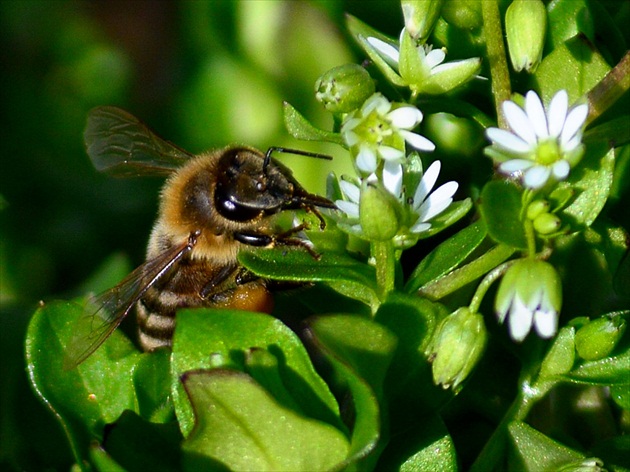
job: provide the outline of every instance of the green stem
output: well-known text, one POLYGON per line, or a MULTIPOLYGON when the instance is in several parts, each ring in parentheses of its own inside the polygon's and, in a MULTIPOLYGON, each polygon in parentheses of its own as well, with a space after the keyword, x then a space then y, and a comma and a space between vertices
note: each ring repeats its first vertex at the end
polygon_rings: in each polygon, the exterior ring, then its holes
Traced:
POLYGON ((481 0, 481 7, 483 23, 484 36, 490 69, 492 92, 494 97, 498 123, 500 128, 506 128, 506 124, 501 109, 501 103, 511 97, 511 87, 503 39, 503 33, 502 29, 499 9, 497 0, 481 0))
POLYGON ((495 280, 504 274, 507 270, 516 261, 508 261, 496 267, 487 274, 482 280, 477 288, 469 306, 470 311, 474 313, 479 312, 479 308, 482 300, 489 288, 495 280))
POLYGON ((589 114, 587 118, 587 123, 590 123, 596 119, 605 111, 613 105, 630 87, 630 52, 627 52, 618 64, 592 89, 588 93, 589 114))
POLYGON ((391 240, 386 241, 371 241, 371 254, 374 258, 376 263, 376 276, 379 294, 382 301, 395 287, 395 261, 396 263, 394 247, 391 240))
POLYGON ((509 246, 500 244, 491 249, 477 259, 462 267, 449 273, 445 276, 423 286, 418 291, 419 294, 433 300, 438 300, 481 277, 508 259, 516 250, 509 246))

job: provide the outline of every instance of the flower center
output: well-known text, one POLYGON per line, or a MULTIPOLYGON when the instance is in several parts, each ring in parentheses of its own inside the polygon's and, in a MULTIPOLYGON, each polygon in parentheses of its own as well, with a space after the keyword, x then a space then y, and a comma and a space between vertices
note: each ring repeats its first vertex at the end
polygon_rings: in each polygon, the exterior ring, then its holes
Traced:
POLYGON ((546 165, 550 165, 554 163, 560 159, 561 155, 560 148, 558 144, 557 139, 549 139, 551 140, 541 141, 538 145, 536 151, 535 159, 539 164, 546 165))
POLYGON ((382 144, 384 140, 393 134, 393 131, 389 123, 379 114, 375 112, 372 112, 365 118, 361 126, 361 131, 357 130, 357 133, 360 137, 362 141, 377 144, 382 144))

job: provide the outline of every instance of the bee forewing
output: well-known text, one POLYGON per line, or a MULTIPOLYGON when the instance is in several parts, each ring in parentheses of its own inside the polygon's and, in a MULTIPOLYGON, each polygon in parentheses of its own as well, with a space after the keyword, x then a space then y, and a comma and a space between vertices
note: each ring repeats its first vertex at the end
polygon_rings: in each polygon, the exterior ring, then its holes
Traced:
POLYGON ((83 315, 78 319, 73 337, 66 347, 66 352, 64 360, 64 368, 68 370, 74 368, 90 356, 112 333, 146 292, 153 285, 187 253, 193 248, 196 240, 191 237, 186 243, 173 247, 141 265, 126 277, 121 283, 109 290, 98 295, 88 302, 83 315))
POLYGON ((184 150, 158 136, 147 126, 134 116, 123 110, 116 107, 104 106, 92 109, 89 113, 84 135, 84 140, 87 152, 97 170, 121 177, 145 175, 168 175, 185 163, 192 155, 184 150))

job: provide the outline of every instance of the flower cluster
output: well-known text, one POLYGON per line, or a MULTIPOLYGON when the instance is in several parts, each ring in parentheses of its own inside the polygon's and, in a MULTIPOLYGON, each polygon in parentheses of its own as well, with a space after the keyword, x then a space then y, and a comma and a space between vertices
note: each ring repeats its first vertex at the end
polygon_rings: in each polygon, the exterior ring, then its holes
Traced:
POLYGON ((539 97, 535 92, 531 91, 526 94, 523 109, 510 100, 503 103, 503 113, 511 131, 495 128, 488 128, 486 132, 488 138, 493 144, 484 150, 498 165, 499 172, 521 179, 524 187, 532 189, 538 189, 544 186, 552 176, 557 182, 566 179, 571 168, 578 163, 584 152, 584 147, 581 141, 584 125, 588 112, 588 106, 584 104, 568 109, 568 93, 562 89, 552 99, 546 111, 539 97))

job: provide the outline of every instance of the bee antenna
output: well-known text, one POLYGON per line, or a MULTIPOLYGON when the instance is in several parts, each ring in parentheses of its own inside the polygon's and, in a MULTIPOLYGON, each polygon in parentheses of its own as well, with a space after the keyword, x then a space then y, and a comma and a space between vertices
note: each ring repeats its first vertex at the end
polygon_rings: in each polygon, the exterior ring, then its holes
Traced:
POLYGON ((332 160, 331 156, 324 154, 306 151, 274 146, 269 148, 265 154, 263 165, 263 172, 265 172, 270 162, 271 154, 275 152, 279 152, 305 156, 323 159, 332 160))

